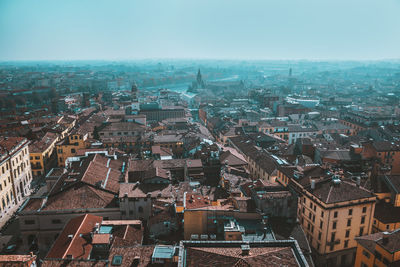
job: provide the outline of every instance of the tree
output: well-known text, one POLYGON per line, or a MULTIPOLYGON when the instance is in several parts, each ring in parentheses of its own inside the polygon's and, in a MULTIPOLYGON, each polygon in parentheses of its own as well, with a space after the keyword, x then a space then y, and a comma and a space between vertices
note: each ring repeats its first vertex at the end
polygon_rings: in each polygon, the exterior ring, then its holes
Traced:
POLYGON ((98 130, 98 128, 96 125, 94 128, 93 134, 93 138, 97 140, 101 139, 100 138, 98 130))

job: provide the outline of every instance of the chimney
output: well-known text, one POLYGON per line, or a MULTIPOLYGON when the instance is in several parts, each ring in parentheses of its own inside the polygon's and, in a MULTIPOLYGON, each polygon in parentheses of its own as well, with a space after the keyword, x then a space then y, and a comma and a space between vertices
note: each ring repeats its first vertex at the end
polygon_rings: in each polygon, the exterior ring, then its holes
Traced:
POLYGON ((311 190, 314 190, 315 188, 316 182, 313 178, 311 181, 311 190))
POLYGON ((383 232, 382 241, 383 245, 385 245, 389 242, 389 238, 390 234, 389 232, 383 232))
POLYGON ((266 239, 267 233, 267 229, 265 226, 263 229, 263 236, 262 240, 266 239))
POLYGON ((242 255, 244 256, 248 256, 250 253, 250 247, 248 243, 246 244, 241 245, 242 255))

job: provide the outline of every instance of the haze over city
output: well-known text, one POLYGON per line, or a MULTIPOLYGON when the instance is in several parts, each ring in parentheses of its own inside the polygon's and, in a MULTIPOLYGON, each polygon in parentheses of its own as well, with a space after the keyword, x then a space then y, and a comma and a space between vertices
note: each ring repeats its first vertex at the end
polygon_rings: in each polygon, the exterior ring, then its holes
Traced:
POLYGON ((162 0, 140 1, 128 1, 124 0, 56 1, 46 0, 32 1, 26 0, 18 1, 2 0, 0 4, 0 61, 27 60, 117 60, 166 58, 191 59, 275 59, 344 60, 398 59, 400 55, 400 4, 399 0, 375 1, 371 0, 337 1, 299 0, 269 1, 261 0, 243 1, 239 0, 205 1, 162 0))

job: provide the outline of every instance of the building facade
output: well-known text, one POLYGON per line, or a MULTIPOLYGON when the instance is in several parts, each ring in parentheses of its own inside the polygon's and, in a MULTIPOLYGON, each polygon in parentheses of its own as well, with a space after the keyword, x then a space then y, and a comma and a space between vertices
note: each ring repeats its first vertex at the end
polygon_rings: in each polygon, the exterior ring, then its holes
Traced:
POLYGON ((18 137, 1 137, 0 142, 0 199, 1 217, 0 222, 7 219, 5 215, 13 213, 24 201, 30 194, 30 186, 32 179, 29 151, 28 146, 29 142, 26 138, 18 137))

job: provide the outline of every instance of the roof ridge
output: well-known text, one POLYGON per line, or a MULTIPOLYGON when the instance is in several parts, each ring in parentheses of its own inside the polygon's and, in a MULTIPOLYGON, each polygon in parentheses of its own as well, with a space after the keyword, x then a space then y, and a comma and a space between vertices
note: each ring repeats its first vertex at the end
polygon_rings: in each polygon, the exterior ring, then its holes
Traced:
POLYGON ((65 253, 68 253, 69 250, 76 237, 77 236, 78 236, 79 231, 84 223, 84 222, 89 214, 85 214, 83 219, 80 224, 70 243, 65 251, 65 252, 62 257, 63 258, 67 255, 69 255, 65 253))
POLYGON ((329 192, 327 198, 326 199, 326 203, 329 203, 329 199, 332 191, 333 190, 333 186, 330 186, 329 192))

